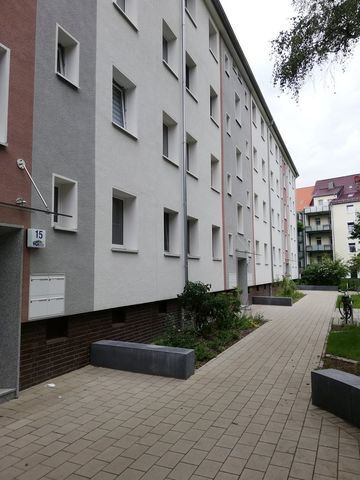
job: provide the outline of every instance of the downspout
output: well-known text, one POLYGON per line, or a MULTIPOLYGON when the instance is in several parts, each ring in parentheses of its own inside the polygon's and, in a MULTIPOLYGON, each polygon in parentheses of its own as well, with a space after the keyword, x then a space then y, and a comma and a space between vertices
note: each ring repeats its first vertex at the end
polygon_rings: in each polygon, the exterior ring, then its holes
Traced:
POLYGON ((219 34, 220 52, 220 59, 219 63, 220 69, 220 124, 221 146, 221 210, 222 220, 223 242, 223 266, 224 286, 224 290, 226 290, 228 286, 227 283, 227 266, 226 243, 225 220, 225 209, 224 174, 224 107, 223 84, 223 45, 219 34))
POLYGON ((182 131, 182 174, 183 218, 183 244, 184 266, 184 287, 188 280, 189 277, 188 272, 188 241, 187 208, 187 184, 186 161, 186 110, 185 106, 186 84, 186 41, 185 4, 185 0, 182 0, 181 5, 182 12, 181 17, 182 24, 181 28, 182 34, 182 70, 181 74, 182 82, 182 91, 181 95, 182 111, 181 125, 182 131))
POLYGON ((254 274, 253 279, 253 286, 257 286, 256 275, 256 254, 255 231, 255 222, 254 199, 254 182, 253 151, 253 135, 252 130, 253 132, 252 121, 253 121, 252 116, 252 95, 250 95, 250 89, 249 92, 249 108, 248 106, 250 122, 249 151, 250 168, 251 188, 251 209, 252 231, 252 251, 254 252, 253 257, 254 260, 253 265, 253 270, 254 274))
POLYGON ((271 191, 271 187, 270 180, 271 182, 270 167, 270 159, 269 134, 269 130, 267 127, 267 155, 268 177, 268 181, 269 203, 269 216, 270 222, 269 220, 270 228, 270 247, 271 269, 271 277, 272 281, 270 287, 270 295, 272 295, 273 286, 274 278, 274 266, 273 261, 274 263, 273 248, 273 230, 272 232, 273 224, 272 214, 271 191))

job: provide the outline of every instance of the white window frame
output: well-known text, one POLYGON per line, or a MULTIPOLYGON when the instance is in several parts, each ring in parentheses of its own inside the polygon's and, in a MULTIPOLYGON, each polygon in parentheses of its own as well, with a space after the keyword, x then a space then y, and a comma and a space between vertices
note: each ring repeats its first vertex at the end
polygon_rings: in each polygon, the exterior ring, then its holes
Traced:
POLYGON ((10 49, 4 45, 0 43, 0 144, 6 146, 8 139, 8 115, 9 93, 10 71, 10 49))
POLYGON ((137 124, 136 93, 136 85, 130 80, 113 65, 112 70, 112 82, 111 99, 112 115, 111 113, 112 124, 117 128, 135 140, 137 140, 137 124), (124 121, 124 125, 121 125, 114 116, 114 99, 113 90, 114 88, 121 89, 123 93, 124 121))
POLYGON ((60 25, 57 22, 56 27, 55 68, 55 72, 58 77, 66 81, 76 88, 79 88, 80 62, 80 42, 60 25), (59 55, 63 55, 63 61, 62 63, 59 55), (63 48, 59 50, 59 44, 63 48), (63 66, 60 65, 63 63, 63 66))
POLYGON ((225 115, 225 124, 226 132, 228 136, 231 136, 231 119, 229 114, 227 112, 225 115))
POLYGON ((226 183, 227 193, 230 197, 232 194, 232 175, 229 173, 227 173, 226 176, 226 183))
POLYGON ((163 137, 162 146, 162 154, 163 158, 176 166, 179 166, 179 157, 178 140, 177 136, 178 136, 177 122, 172 118, 165 112, 163 110, 162 121, 162 139, 163 137), (168 138, 167 136, 168 156, 164 150, 164 135, 165 131, 164 126, 167 126, 167 130, 168 138))
POLYGON ((179 234, 179 217, 178 212, 164 207, 163 212, 163 226, 164 240, 163 244, 164 248, 164 256, 181 257, 179 252, 180 248, 179 239, 180 235, 179 234), (169 234, 168 243, 169 248, 166 251, 165 224, 165 214, 169 220, 168 229, 169 227, 168 236, 169 234))
POLYGON ((177 41, 176 43, 177 38, 173 31, 163 18, 162 25, 162 59, 163 63, 177 79, 177 50, 177 41), (164 58, 164 42, 166 42, 167 58, 164 58))
POLYGON ((211 155, 210 160, 210 183, 211 189, 212 189, 218 193, 220 193, 220 189, 221 187, 220 183, 221 179, 220 172, 220 161, 213 155, 211 155))
POLYGON ((78 226, 78 182, 72 179, 53 173, 52 176, 52 211, 64 214, 71 215, 71 218, 53 214, 51 220, 51 226, 56 230, 62 230, 74 232, 77 232, 78 226), (57 195, 55 192, 57 187, 57 195))
POLYGON ((123 251, 131 253, 137 253, 137 233, 138 229, 137 220, 137 199, 134 195, 124 191, 116 187, 112 187, 111 204, 111 226, 112 224, 112 210, 113 198, 117 198, 123 201, 123 243, 113 243, 112 230, 111 231, 111 250, 116 252, 119 251, 123 251))

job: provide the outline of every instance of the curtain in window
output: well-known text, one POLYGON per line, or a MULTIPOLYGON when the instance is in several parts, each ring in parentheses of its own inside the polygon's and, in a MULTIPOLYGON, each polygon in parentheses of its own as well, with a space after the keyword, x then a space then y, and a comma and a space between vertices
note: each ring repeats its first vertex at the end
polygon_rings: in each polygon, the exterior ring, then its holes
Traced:
POLYGON ((122 127, 125 128, 125 93, 123 88, 119 86, 116 82, 113 82, 113 93, 112 110, 113 122, 122 127))

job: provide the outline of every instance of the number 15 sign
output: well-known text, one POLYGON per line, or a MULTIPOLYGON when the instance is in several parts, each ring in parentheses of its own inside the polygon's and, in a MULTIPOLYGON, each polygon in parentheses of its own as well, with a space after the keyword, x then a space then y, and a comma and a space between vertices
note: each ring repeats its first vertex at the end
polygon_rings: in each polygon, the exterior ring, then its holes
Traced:
POLYGON ((45 248, 46 246, 46 230, 38 229, 28 229, 27 232, 27 247, 32 248, 45 248))

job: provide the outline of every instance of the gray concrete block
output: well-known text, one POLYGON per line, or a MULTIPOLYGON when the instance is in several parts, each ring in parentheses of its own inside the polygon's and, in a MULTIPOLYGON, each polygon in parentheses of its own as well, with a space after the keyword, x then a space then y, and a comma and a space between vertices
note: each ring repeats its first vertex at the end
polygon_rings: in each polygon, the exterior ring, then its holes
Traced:
POLYGON ((252 303, 255 305, 266 305, 285 306, 292 306, 292 298, 290 297, 285 297, 265 296, 254 296, 252 299, 252 303))
POLYGON ((92 343, 91 348, 91 364, 97 366, 154 375, 183 379, 187 379, 194 373, 195 365, 195 355, 193 350, 180 348, 119 341, 104 340, 92 343))
POLYGON ((334 369, 325 369, 311 372, 312 396, 312 403, 317 406, 334 414, 344 419, 355 426, 360 427, 360 377, 349 373, 334 369))

